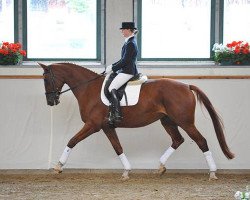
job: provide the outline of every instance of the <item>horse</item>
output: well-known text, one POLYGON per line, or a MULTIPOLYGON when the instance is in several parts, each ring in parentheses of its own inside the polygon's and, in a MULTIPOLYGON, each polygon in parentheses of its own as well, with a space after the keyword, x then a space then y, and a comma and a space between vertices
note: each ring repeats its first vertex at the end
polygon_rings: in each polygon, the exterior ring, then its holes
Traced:
MULTIPOLYGON (((160 158, 160 163, 158 173, 161 175, 165 173, 166 169, 165 165, 169 157, 184 141, 184 140, 177 127, 181 127, 198 146, 203 153, 209 168, 209 180, 213 180, 217 178, 215 173, 217 169, 213 157, 206 140, 195 126, 195 109, 197 101, 206 108, 211 118, 217 138, 222 151, 228 159, 233 159, 234 155, 230 150, 225 139, 222 120, 216 111, 209 99, 203 91, 196 86, 186 84, 172 79, 164 78, 159 79, 149 79, 142 84, 139 99, 137 104, 132 106, 122 106, 123 120, 118 123, 116 127, 131 128, 143 127, 159 120, 166 131, 170 136, 172 140, 172 144, 164 153, 160 158), (139 118, 137 116, 144 116, 139 118)), ((109 108, 102 102, 100 97, 102 85, 105 77, 103 74, 98 74, 82 66, 70 63, 55 63, 48 65, 37 63, 44 69, 43 77, 47 104, 51 106, 57 105, 61 94, 71 89, 78 102, 81 118, 84 123, 83 128, 70 139, 61 156, 58 163, 54 168, 57 173, 61 173, 71 151, 78 143, 94 133, 103 130, 121 161, 123 165, 124 169, 122 176, 123 181, 128 179, 131 166, 124 152, 116 132, 115 128, 109 125, 107 119, 109 108), (64 84, 68 85, 69 89, 62 91, 64 84)))

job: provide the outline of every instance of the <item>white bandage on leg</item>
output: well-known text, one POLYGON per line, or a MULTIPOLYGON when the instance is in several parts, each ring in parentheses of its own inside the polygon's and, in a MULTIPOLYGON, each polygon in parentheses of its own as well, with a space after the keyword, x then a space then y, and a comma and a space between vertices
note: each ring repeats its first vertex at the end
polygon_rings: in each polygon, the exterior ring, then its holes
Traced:
POLYGON ((131 170, 131 166, 125 154, 123 153, 119 155, 119 157, 123 165, 125 170, 131 170))
POLYGON ((64 164, 66 163, 70 153, 72 149, 67 146, 66 147, 63 152, 63 153, 60 158, 59 161, 62 165, 66 165, 64 164))
POLYGON ((175 150, 174 148, 170 147, 169 147, 161 157, 160 159, 160 163, 164 165, 165 165, 167 160, 175 150))
POLYGON ((216 165, 212 156, 212 153, 209 151, 205 152, 204 151, 205 158, 209 167, 210 171, 211 172, 215 172, 217 169, 216 165))

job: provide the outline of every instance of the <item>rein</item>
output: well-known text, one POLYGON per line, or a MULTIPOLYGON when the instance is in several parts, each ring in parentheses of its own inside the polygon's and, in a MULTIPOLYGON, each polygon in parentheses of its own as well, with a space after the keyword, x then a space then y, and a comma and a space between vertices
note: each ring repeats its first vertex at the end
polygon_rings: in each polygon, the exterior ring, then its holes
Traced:
POLYGON ((71 90, 71 91, 78 87, 79 86, 83 84, 86 84, 100 78, 105 75, 99 74, 97 74, 100 76, 94 78, 87 81, 80 82, 80 83, 73 87, 67 89, 60 92, 59 91, 59 95, 60 95, 67 92, 71 90))

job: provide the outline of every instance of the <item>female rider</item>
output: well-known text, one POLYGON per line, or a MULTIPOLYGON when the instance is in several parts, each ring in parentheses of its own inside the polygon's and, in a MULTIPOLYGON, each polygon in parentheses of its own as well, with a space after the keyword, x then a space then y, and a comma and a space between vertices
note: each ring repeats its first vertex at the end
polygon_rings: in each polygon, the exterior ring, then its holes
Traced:
POLYGON ((106 73, 108 73, 112 72, 117 74, 111 83, 108 89, 111 95, 111 113, 109 116, 109 123, 113 125, 115 123, 120 122, 122 118, 120 106, 120 103, 117 97, 117 90, 126 83, 133 77, 138 74, 137 66, 136 65, 138 50, 137 44, 135 36, 138 32, 134 22, 122 22, 122 26, 120 29, 125 39, 125 42, 122 48, 121 55, 121 59, 106 68, 106 73))

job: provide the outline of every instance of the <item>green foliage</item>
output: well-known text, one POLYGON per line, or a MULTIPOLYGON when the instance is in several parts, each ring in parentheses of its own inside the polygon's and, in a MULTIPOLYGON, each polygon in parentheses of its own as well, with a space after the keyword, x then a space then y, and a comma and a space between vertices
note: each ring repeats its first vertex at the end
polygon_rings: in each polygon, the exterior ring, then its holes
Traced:
POLYGON ((21 60, 22 56, 20 54, 10 55, 1 55, 0 53, 0 65, 14 65, 19 64, 17 63, 21 60))
POLYGON ((235 54, 232 52, 216 52, 218 53, 214 53, 214 61, 220 63, 224 61, 227 62, 237 63, 238 62, 242 63, 243 62, 249 62, 250 64, 250 54, 246 54, 238 53, 240 54, 235 54))

